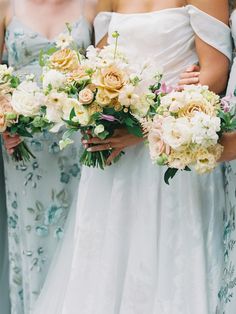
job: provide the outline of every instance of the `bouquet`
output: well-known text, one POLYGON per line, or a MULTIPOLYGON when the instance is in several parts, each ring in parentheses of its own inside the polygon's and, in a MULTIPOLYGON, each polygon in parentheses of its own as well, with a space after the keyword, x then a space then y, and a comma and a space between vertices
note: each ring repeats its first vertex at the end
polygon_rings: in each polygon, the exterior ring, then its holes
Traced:
MULTIPOLYGON (((47 97, 46 108, 46 117, 58 127, 66 124, 67 130, 64 134, 60 145, 62 149, 72 142, 71 137, 74 132, 81 131, 85 139, 90 136, 97 137, 103 140, 112 136, 117 129, 126 128, 131 133, 141 137, 143 136, 142 127, 139 121, 141 117, 145 117, 150 107, 154 102, 155 95, 149 91, 148 86, 145 89, 144 78, 148 71, 148 66, 146 65, 137 71, 137 68, 130 64, 124 53, 118 50, 118 39, 119 35, 116 31, 113 35, 115 39, 115 45, 109 45, 102 49, 97 49, 92 46, 88 48, 86 58, 80 54, 72 44, 73 40, 70 36, 64 41, 63 45, 59 42, 53 51, 52 50, 42 56, 43 62, 43 86, 47 97)), ((90 167, 99 167, 103 170, 106 165, 106 161, 113 150, 109 149, 101 152, 91 152, 84 150, 81 159, 81 163, 90 167)), ((116 162, 123 153, 123 152, 116 158, 116 162)))
MULTIPOLYGON (((50 127, 51 125, 45 117, 44 108, 44 95, 37 84, 35 83, 32 75, 29 75, 24 81, 20 82, 19 78, 13 75, 13 69, 4 65, 0 65, 0 132, 2 133, 7 131, 12 135, 17 134, 23 137, 32 137, 34 133, 40 132, 44 129, 50 127)), ((14 149, 13 158, 16 161, 29 161, 31 157, 34 157, 24 140, 14 149)))
POLYGON ((229 108, 229 103, 226 98, 221 101, 219 96, 209 90, 207 86, 194 86, 196 85, 185 86, 182 91, 168 90, 165 85, 160 83, 157 89, 152 87, 153 91, 156 95, 155 113, 149 114, 149 119, 145 122, 145 126, 148 133, 148 139, 151 158, 154 163, 159 165, 169 167, 165 173, 165 182, 169 185, 169 179, 174 177, 179 170, 183 170, 190 171, 192 167, 200 174, 211 172, 217 166, 217 162, 223 152, 223 148, 219 143, 221 133, 231 131, 236 128, 236 121, 234 113, 229 108))

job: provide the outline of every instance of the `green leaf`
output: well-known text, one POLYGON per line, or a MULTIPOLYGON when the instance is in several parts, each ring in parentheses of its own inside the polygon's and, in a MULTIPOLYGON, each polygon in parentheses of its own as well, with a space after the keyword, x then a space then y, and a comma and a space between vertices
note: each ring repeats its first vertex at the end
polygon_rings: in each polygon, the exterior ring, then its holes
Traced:
POLYGON ((46 51, 47 56, 48 54, 49 56, 58 51, 58 50, 55 46, 50 48, 46 51))
POLYGON ((164 176, 164 180, 167 185, 169 185, 169 180, 174 178, 174 177, 178 171, 178 169, 174 168, 168 168, 165 173, 164 176))
POLYGON ((79 122, 75 122, 68 120, 62 119, 62 121, 66 123, 68 126, 68 127, 77 128, 75 129, 80 129, 80 125, 79 122))
POLYGON ((104 131, 98 135, 98 139, 99 138, 102 140, 108 139, 106 138, 111 134, 109 132, 105 130, 106 131, 104 131))
POLYGON ((33 137, 31 133, 26 130, 27 129, 21 128, 20 127, 16 130, 18 131, 16 132, 19 136, 31 138, 33 137))
POLYGON ((17 88, 18 87, 20 83, 20 79, 17 77, 13 76, 10 81, 12 89, 13 88, 17 88))
POLYGON ((44 52, 41 48, 39 55, 39 65, 42 67, 46 66, 45 65, 44 52))
POLYGON ((185 171, 191 172, 191 170, 187 165, 184 170, 185 171))
POLYGON ((72 120, 74 120, 72 119, 76 116, 75 109, 73 108, 70 113, 70 118, 68 119, 72 120))
POLYGON ((132 127, 127 126, 127 129, 129 133, 135 135, 137 137, 138 137, 142 138, 143 136, 143 132, 141 127, 137 125, 136 126, 132 126, 132 127))
POLYGON ((124 124, 125 123, 127 127, 132 127, 136 122, 137 121, 133 121, 135 120, 129 117, 128 117, 124 120, 124 124))

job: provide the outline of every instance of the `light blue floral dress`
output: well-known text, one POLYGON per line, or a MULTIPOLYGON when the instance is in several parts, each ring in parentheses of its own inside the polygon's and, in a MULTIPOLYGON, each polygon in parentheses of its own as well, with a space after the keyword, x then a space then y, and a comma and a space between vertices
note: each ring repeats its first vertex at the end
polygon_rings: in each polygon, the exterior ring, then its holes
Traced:
MULTIPOLYGON (((5 189, 4 170, 3 165, 2 154, 1 137, 0 139, 0 240, 1 238, 0 245, 0 298, 1 310, 1 314, 6 314, 10 313, 9 297, 8 268, 8 261, 7 228, 7 217, 6 204, 5 189)), ((7 63, 5 51, 4 49, 3 59, 2 57, 3 63, 7 63)))
MULTIPOLYGON (((28 145, 37 158, 25 164, 13 162, 6 152, 3 153, 5 168, 8 222, 10 273, 11 314, 26 314, 31 313, 34 304, 45 280, 50 264, 59 242, 63 239, 64 227, 68 214, 77 195, 78 186, 80 175, 79 155, 80 141, 79 137, 75 138, 75 143, 63 151, 60 151, 58 144, 61 134, 52 134, 47 132, 32 139, 27 139, 28 145)), ((41 49, 47 50, 54 43, 23 24, 15 15, 7 29, 5 39, 8 52, 8 59, 9 65, 14 67, 18 75, 24 76, 29 73, 33 73, 39 76, 40 70, 38 64, 39 54, 41 49)), ((72 25, 73 30, 72 34, 80 48, 87 48, 91 43, 91 27, 82 15, 79 20, 72 25)))
POLYGON ((2 158, 1 139, 0 142, 0 240, 0 295, 0 302, 1 308, 0 313, 3 314, 8 314, 10 310, 9 307, 9 296, 8 275, 8 259, 7 236, 7 218, 6 214, 5 193, 5 189, 4 174, 2 158))
MULTIPOLYGON (((236 161, 232 161, 225 164, 225 185, 226 201, 226 205, 223 218, 224 220, 224 231, 223 235, 224 247, 224 268, 222 281, 222 285, 218 295, 220 303, 220 309, 219 314, 235 314, 236 310, 236 161)), ((231 70, 227 91, 227 95, 233 96, 232 104, 236 104, 236 61, 235 50, 234 52, 234 58, 231 70)), ((231 16, 231 29, 234 45, 235 48, 236 44, 236 9, 231 16)))

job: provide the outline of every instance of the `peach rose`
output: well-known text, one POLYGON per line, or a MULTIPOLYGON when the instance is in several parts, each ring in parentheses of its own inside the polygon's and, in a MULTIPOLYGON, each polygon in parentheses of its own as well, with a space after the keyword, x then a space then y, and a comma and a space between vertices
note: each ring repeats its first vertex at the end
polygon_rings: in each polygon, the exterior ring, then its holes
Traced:
POLYGON ((80 92, 78 96, 79 100, 80 103, 86 105, 91 104, 91 103, 94 99, 94 93, 88 88, 86 88, 81 91, 80 92))
POLYGON ((14 111, 9 98, 6 96, 2 96, 1 94, 0 99, 0 112, 3 113, 14 113, 14 111))
POLYGON ((67 79, 68 83, 77 82, 79 83, 80 82, 83 80, 89 80, 90 78, 90 76, 88 75, 83 67, 78 67, 78 68, 70 73, 67 79))
POLYGON ((7 123, 5 115, 6 114, 0 113, 0 133, 2 133, 6 131, 7 127, 7 123))
POLYGON ((5 131, 6 131, 7 126, 7 122, 6 115, 9 114, 15 114, 15 113, 11 105, 9 98, 5 96, 0 96, 0 131, 1 133, 5 131))
POLYGON ((79 65, 79 60, 77 55, 76 52, 68 48, 65 48, 65 49, 55 52, 50 58, 50 64, 53 69, 64 72, 72 72, 78 69, 79 65))
POLYGON ((210 116, 216 116, 216 112, 213 106, 206 104, 208 103, 198 102, 190 102, 179 111, 179 116, 182 117, 192 117, 197 112, 202 112, 210 116))
POLYGON ((119 91, 123 88, 126 82, 126 74, 114 66, 109 66, 111 67, 101 69, 99 74, 97 78, 98 79, 97 84, 98 86, 103 88, 106 93, 110 98, 114 98, 118 96, 119 95, 119 91))

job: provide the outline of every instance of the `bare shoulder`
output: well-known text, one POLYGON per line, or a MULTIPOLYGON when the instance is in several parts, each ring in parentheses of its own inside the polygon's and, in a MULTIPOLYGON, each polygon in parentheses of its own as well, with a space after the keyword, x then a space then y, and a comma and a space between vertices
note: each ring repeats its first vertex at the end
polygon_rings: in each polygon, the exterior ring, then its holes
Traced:
POLYGON ((96 7, 97 13, 102 12, 109 12, 113 11, 113 8, 115 0, 97 0, 97 5, 96 7))
POLYGON ((215 17, 220 20, 226 24, 228 24, 229 20, 229 5, 228 0, 188 0, 187 3, 195 6, 209 14, 215 17))
POLYGON ((10 19, 11 19, 11 4, 10 0, 0 0, 0 21, 2 25, 4 25, 8 24, 10 19))
POLYGON ((0 0, 0 15, 4 14, 8 10, 10 9, 10 0, 0 0))
POLYGON ((86 15, 89 21, 92 23, 95 17, 99 12, 106 11, 111 11, 110 6, 111 1, 109 0, 87 0, 85 3, 85 9, 86 15))

